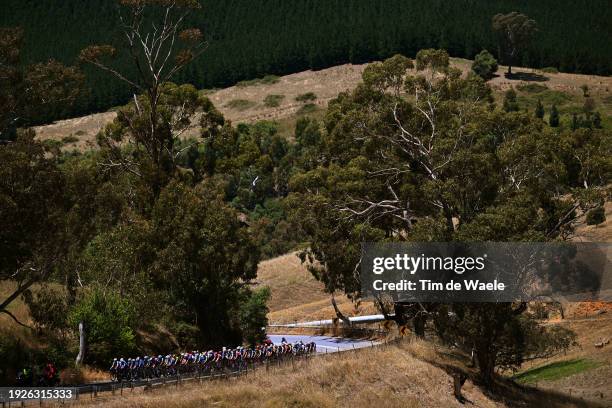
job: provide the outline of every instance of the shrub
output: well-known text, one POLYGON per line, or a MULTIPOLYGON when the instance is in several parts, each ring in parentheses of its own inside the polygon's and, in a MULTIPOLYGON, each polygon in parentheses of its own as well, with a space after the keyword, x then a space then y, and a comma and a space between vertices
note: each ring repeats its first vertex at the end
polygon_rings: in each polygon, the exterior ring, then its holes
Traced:
POLYGON ((535 111, 535 114, 536 118, 543 119, 544 115, 544 107, 540 99, 538 99, 535 111))
POLYGON ((299 102, 308 102, 313 101, 317 99, 317 95, 315 93, 311 92, 306 92, 308 93, 301 94, 296 97, 295 100, 299 102))
POLYGON ((265 97, 264 101, 264 105, 267 107, 278 107, 282 101, 285 97, 284 95, 270 94, 265 97))
POLYGON ((316 104, 309 103, 304 105, 296 112, 298 116, 299 115, 303 115, 315 112, 318 109, 316 104))
POLYGON ((70 135, 62 138, 62 142, 65 144, 75 143, 79 141, 79 138, 76 137, 72 135, 70 135))
POLYGON ((589 89, 588 85, 586 84, 582 84, 580 88, 583 92, 583 97, 588 98, 590 96, 589 89))
POLYGON ((131 353, 135 348, 135 339, 134 328, 136 320, 136 313, 134 307, 126 297, 111 292, 105 293, 99 289, 95 288, 85 292, 70 312, 68 320, 71 328, 77 329, 79 322, 83 322, 85 327, 87 350, 85 361, 105 364, 114 357, 131 353))
POLYGON ((239 111, 243 111, 250 108, 255 107, 256 103, 252 101, 244 99, 236 99, 229 101, 225 106, 239 111))
POLYGON ((558 127, 560 122, 559 113, 557 108, 555 104, 553 104, 551 110, 549 118, 549 125, 552 127, 558 127))
POLYGON ((494 75, 498 68, 498 63, 491 53, 486 50, 482 50, 475 58, 472 67, 473 72, 479 76, 484 79, 490 79, 494 75))
POLYGON ((606 221, 606 219, 604 207, 598 207, 596 208, 591 210, 587 213, 586 218, 587 225, 598 225, 606 221))
POLYGON ((42 144, 45 149, 50 151, 54 150, 58 150, 62 148, 63 143, 60 141, 52 139, 47 139, 43 141, 42 140, 42 144))
POLYGON ((596 107, 596 104, 593 98, 587 97, 584 102, 583 109, 584 112, 586 113, 590 113, 594 111, 596 107))
POLYGON ((559 70, 555 67, 546 67, 541 69, 542 72, 547 73, 555 74, 559 73, 559 70))
POLYGON ((503 110, 507 112, 514 112, 519 110, 519 106, 517 101, 517 97, 516 93, 513 88, 510 88, 505 94, 503 102, 503 110))
POLYGON ((243 291, 244 296, 240 310, 240 324, 243 337, 249 344, 254 345, 262 342, 265 338, 265 328, 268 323, 267 315, 269 310, 267 304, 271 294, 269 287, 263 287, 253 291, 247 290, 243 291))

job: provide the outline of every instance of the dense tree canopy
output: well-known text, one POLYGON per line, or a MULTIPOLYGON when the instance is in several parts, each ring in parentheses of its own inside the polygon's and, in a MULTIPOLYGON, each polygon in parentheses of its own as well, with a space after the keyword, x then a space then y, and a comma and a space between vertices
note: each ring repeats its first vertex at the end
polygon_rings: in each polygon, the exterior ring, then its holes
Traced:
MULTIPOLYGON (((302 255, 318 262, 312 270, 330 292, 340 290, 359 298, 360 285, 358 274, 362 242, 421 241, 543 241, 566 238, 571 235, 577 215, 601 206, 612 171, 609 148, 602 144, 604 139, 610 144, 611 133, 588 129, 563 133, 555 132, 532 114, 507 108, 514 102, 505 100, 503 110, 492 103, 491 91, 481 78, 473 74, 465 76, 448 65, 448 57, 442 50, 422 50, 416 57, 417 75, 402 75, 403 88, 401 93, 380 78, 392 75, 382 69, 379 76, 364 71, 363 82, 354 91, 343 93, 329 105, 320 142, 318 166, 294 175, 290 181, 291 194, 287 198, 296 221, 310 239, 310 246, 302 255)), ((534 324, 525 319, 525 305, 502 304, 488 305, 407 305, 395 304, 395 319, 402 323, 412 319, 417 334, 423 334, 425 320, 432 319, 442 337, 474 351, 483 379, 490 382, 495 367, 513 367, 536 353, 549 353, 552 349, 529 343, 538 337, 534 324)), ((570 333, 555 333, 565 340, 551 339, 549 347, 572 344, 570 333)))
MULTIPOLYGON (((383 59, 397 53, 413 57, 419 49, 431 47, 447 49, 452 56, 472 58, 484 48, 496 53, 498 43, 492 31, 491 20, 495 14, 517 11, 538 22, 539 33, 513 63, 533 67, 555 66, 562 71, 603 74, 611 74, 611 50, 604 38, 610 38, 611 11, 607 0, 558 1, 465 0, 453 1, 438 0, 425 2, 413 0, 361 1, 349 7, 342 1, 316 0, 296 3, 261 0, 256 2, 244 0, 219 1, 201 0, 202 8, 190 17, 188 26, 199 27, 209 45, 204 55, 174 79, 178 83, 190 83, 198 87, 221 87, 268 74, 282 74, 326 67, 348 62, 357 63, 383 59)), ((117 20, 117 9, 114 1, 50 0, 6 0, 2 5, 8 12, 0 14, 0 26, 23 26, 27 48, 23 55, 25 63, 47 62, 51 57, 66 64, 73 64, 81 49, 90 44, 109 43, 117 48, 123 40, 117 20)), ((132 96, 122 83, 92 69, 86 69, 91 91, 90 97, 82 99, 72 107, 72 114, 89 112, 123 104, 132 96)), ((128 57, 116 61, 128 67, 128 57)))

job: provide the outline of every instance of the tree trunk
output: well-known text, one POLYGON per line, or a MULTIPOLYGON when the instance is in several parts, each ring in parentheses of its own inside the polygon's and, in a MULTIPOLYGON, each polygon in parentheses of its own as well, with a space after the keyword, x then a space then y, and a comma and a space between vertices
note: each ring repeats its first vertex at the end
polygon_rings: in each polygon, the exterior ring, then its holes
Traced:
POLYGON ((508 68, 507 76, 509 77, 512 76, 512 67, 509 63, 508 68))
POLYGON ((83 321, 79 322, 79 352, 76 358, 75 365, 78 367, 82 364, 84 359, 85 353, 85 337, 84 326, 83 321))
POLYGON ((426 317, 417 312, 417 313, 413 319, 414 334, 418 336, 418 337, 423 338, 425 335, 425 329, 426 317))
POLYGON ((331 302, 337 316, 348 328, 351 324, 350 320, 341 312, 337 306, 334 296, 332 292, 331 302))
POLYGON ((493 381, 495 364, 495 359, 493 354, 489 352, 482 350, 476 349, 476 356, 478 363, 479 370, 482 381, 487 385, 491 385, 493 381))
POLYGON ((462 396, 461 391, 462 387, 467 379, 467 377, 464 373, 460 372, 454 372, 452 376, 453 377, 453 381, 454 395, 457 400, 462 403, 464 403, 466 399, 462 396))

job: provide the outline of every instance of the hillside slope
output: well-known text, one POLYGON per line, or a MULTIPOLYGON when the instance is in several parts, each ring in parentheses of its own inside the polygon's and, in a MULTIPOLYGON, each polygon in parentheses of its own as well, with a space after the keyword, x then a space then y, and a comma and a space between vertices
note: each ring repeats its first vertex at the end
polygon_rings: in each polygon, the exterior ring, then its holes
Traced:
MULTIPOLYGON (((251 123, 262 120, 279 121, 286 136, 292 135, 295 118, 303 113, 305 105, 310 105, 308 111, 325 109, 329 101, 343 91, 352 90, 361 80, 361 74, 368 64, 354 65, 346 64, 318 71, 306 71, 281 77, 274 83, 258 83, 251 85, 239 85, 219 90, 203 91, 223 114, 228 119, 236 123, 251 123), (282 97, 277 107, 266 106, 264 100, 268 95, 277 95, 282 97), (296 97, 310 92, 316 94, 316 100, 309 102, 296 102, 296 97)), ((523 73, 524 80, 508 80, 503 75, 506 67, 500 66, 496 77, 489 81, 497 100, 501 100, 505 91, 511 87, 518 89, 520 107, 533 110, 538 99, 541 99, 547 112, 553 103, 557 105, 561 114, 580 113, 584 102, 583 92, 580 87, 586 84, 589 88, 590 97, 594 99, 596 108, 602 113, 604 125, 612 128, 612 77, 558 73, 545 73, 527 68, 514 68, 515 73, 523 73)), ((85 149, 95 147, 95 136, 101 128, 115 117, 115 112, 105 112, 82 117, 58 121, 50 125, 34 127, 41 140, 51 139, 60 141, 67 136, 74 136, 75 140, 64 145, 66 149, 85 149)), ((452 58, 452 65, 467 73, 472 65, 470 60, 452 58)), ((187 136, 193 136, 199 133, 195 127, 187 136)))
POLYGON ((415 407, 428 408, 473 406, 481 408, 530 406, 555 407, 581 407, 592 406, 577 398, 561 395, 556 392, 512 385, 502 381, 495 393, 484 392, 469 379, 461 390, 469 405, 462 404, 453 397, 453 382, 449 372, 456 370, 467 371, 460 357, 451 351, 418 341, 406 342, 351 352, 332 354, 295 362, 279 368, 262 369, 233 381, 205 382, 201 384, 185 385, 180 388, 168 387, 144 393, 140 392, 126 393, 122 396, 103 395, 94 400, 83 399, 76 404, 81 407, 166 407, 170 408, 213 407, 320 408, 345 407, 358 408, 415 407))

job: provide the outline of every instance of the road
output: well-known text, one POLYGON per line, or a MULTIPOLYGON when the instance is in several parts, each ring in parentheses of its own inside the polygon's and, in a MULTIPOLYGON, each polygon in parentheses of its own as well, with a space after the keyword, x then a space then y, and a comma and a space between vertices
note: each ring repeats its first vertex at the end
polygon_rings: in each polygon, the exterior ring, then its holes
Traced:
POLYGON ((336 337, 303 335, 293 335, 271 334, 267 337, 275 344, 280 344, 283 337, 290 343, 301 341, 305 343, 310 342, 315 342, 317 346, 317 353, 325 353, 343 351, 360 348, 369 347, 377 343, 367 340, 362 340, 336 337))

